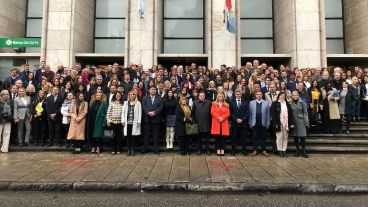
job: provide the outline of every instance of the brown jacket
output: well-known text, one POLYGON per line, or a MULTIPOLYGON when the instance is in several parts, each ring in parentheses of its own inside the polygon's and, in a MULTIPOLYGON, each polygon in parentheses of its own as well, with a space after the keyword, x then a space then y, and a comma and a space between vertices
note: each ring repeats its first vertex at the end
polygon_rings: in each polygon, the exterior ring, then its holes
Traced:
POLYGON ((88 110, 88 104, 87 102, 81 103, 79 107, 79 112, 77 116, 77 107, 75 101, 72 105, 71 110, 71 121, 67 138, 69 140, 85 140, 85 133, 86 117, 88 110), (81 121, 78 123, 77 124, 76 119, 77 117, 81 118, 81 121))

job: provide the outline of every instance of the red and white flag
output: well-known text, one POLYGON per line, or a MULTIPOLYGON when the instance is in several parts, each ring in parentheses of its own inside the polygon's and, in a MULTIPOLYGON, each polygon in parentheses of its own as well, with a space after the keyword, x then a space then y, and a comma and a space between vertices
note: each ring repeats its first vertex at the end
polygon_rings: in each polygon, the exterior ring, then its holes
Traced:
POLYGON ((228 12, 229 11, 230 11, 232 7, 232 3, 231 0, 225 0, 225 6, 228 12))

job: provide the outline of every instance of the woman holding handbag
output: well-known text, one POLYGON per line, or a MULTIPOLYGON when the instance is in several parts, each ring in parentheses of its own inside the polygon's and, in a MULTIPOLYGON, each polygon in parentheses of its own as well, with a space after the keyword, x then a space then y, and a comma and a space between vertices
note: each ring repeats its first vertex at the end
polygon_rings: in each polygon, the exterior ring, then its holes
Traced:
POLYGON ((176 135, 179 140, 180 144, 180 151, 182 156, 184 156, 188 154, 189 148, 189 142, 188 137, 186 131, 185 124, 189 122, 192 122, 191 114, 191 110, 188 104, 186 97, 182 97, 179 101, 179 105, 176 107, 176 111, 175 113, 176 117, 175 126, 175 131, 176 135))
POLYGON ((136 92, 134 91, 130 91, 128 95, 127 101, 124 102, 123 109, 122 124, 124 127, 124 136, 126 136, 127 140, 127 146, 128 150, 127 155, 128 156, 132 155, 133 157, 135 154, 135 139, 141 134, 141 130, 142 110, 141 104, 138 100, 138 97, 136 92))
POLYGON ((224 155, 224 147, 225 149, 224 137, 229 137, 230 135, 229 124, 228 119, 230 115, 230 111, 229 106, 225 99, 225 95, 222 93, 218 93, 216 99, 212 104, 211 111, 212 119, 211 134, 216 137, 215 138, 217 151, 217 156, 224 155))
POLYGON ((106 120, 107 122, 107 126, 112 128, 113 132, 113 134, 111 146, 111 153, 114 154, 120 154, 121 152, 121 144, 123 136, 122 128, 123 128, 122 124, 123 110, 123 106, 122 95, 120 92, 116 92, 116 94, 112 97, 112 101, 109 105, 107 112, 106 120))

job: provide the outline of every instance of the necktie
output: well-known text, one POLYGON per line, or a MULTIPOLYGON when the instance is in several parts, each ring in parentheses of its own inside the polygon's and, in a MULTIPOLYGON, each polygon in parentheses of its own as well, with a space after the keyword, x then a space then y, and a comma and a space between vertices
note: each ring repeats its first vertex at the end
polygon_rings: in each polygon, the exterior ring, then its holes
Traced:
POLYGON ((153 96, 151 97, 152 105, 154 104, 154 97, 153 96))
POLYGON ((56 102, 57 98, 57 96, 54 96, 54 104, 56 102))
POLYGON ((237 103, 237 107, 240 108, 241 104, 240 100, 238 100, 237 103))

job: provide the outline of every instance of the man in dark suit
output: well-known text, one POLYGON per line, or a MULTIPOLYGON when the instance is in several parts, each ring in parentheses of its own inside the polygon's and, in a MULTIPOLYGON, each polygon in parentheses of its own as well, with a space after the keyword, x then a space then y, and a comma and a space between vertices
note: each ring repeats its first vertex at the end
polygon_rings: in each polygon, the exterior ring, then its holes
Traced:
POLYGON ((141 152, 145 153, 148 149, 149 143, 149 138, 150 134, 152 134, 153 146, 153 150, 155 154, 159 154, 158 145, 158 140, 160 125, 162 122, 162 118, 163 102, 161 97, 157 94, 157 90, 156 87, 152 86, 149 90, 149 94, 144 97, 143 96, 142 105, 143 114, 144 132, 144 144, 143 151, 141 152))
POLYGON ((248 118, 248 103, 244 100, 241 99, 242 95, 242 93, 240 90, 236 90, 235 95, 235 99, 232 100, 230 104, 230 113, 231 111, 230 117, 232 122, 231 127, 232 152, 232 156, 236 155, 236 150, 237 142, 240 140, 242 144, 242 152, 245 156, 247 154, 246 149, 246 129, 245 127, 247 122, 246 122, 248 118))
POLYGON ((205 143, 205 151, 209 156, 210 154, 209 145, 211 126, 211 107, 212 103, 208 100, 206 99, 205 95, 205 91, 200 91, 199 93, 198 100, 194 101, 192 111, 193 117, 195 121, 198 125, 198 131, 199 133, 197 137, 198 154, 201 154, 202 151, 203 139, 205 143))
POLYGON ((61 136, 61 121, 62 123, 61 107, 63 102, 63 98, 59 95, 59 88, 55 85, 52 90, 53 94, 48 97, 47 96, 46 102, 47 114, 48 118, 49 136, 49 146, 53 146, 55 141, 57 145, 61 146, 60 140, 61 136))
POLYGON ((35 80, 37 81, 41 79, 42 74, 45 70, 46 63, 45 61, 41 61, 40 63, 40 67, 35 70, 35 80))
MULTIPOLYGON (((13 120, 11 123, 11 128, 10 143, 16 145, 18 145, 18 123, 15 123, 13 120)), ((12 85, 12 86, 9 92, 10 99, 14 102, 15 99, 18 95, 18 87, 16 85, 12 85)))

